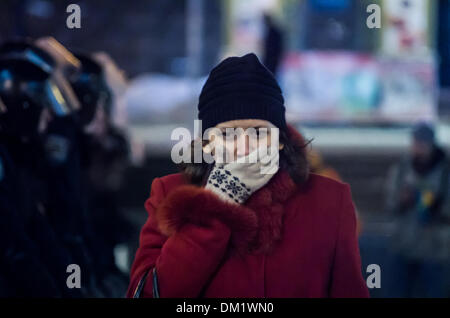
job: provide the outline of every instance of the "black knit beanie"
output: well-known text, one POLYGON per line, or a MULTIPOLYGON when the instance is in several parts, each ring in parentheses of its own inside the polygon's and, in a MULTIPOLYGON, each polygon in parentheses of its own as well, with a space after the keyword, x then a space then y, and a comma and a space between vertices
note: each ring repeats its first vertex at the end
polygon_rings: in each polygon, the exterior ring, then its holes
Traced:
POLYGON ((208 128, 213 127, 219 123, 231 120, 244 119, 260 119, 269 121, 274 125, 282 130, 286 130, 284 99, 280 88, 272 73, 264 66, 260 62, 254 52, 241 57, 229 57, 213 68, 203 88, 199 98, 198 109, 199 110, 198 117, 202 122, 202 133, 208 128))

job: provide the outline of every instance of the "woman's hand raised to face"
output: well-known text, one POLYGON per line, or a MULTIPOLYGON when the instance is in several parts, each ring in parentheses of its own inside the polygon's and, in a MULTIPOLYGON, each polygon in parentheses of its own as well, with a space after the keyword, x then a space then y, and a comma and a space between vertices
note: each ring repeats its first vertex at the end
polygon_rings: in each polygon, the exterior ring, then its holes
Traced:
POLYGON ((265 148, 259 147, 248 155, 229 163, 216 163, 213 168, 208 178, 205 188, 213 192, 226 201, 242 204, 249 198, 251 194, 263 187, 275 174, 278 170, 279 166, 279 149, 275 147, 265 148))

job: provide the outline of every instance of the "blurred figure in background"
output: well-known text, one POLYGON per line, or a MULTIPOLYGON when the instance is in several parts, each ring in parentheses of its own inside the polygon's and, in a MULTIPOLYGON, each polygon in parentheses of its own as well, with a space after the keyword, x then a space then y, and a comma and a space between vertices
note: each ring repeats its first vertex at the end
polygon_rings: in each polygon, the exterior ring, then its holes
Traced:
MULTIPOLYGON (((61 123, 52 131, 54 135, 48 135, 47 144, 52 144, 52 138, 61 137, 71 144, 75 150, 67 161, 60 168, 52 169, 55 176, 62 175, 70 176, 71 182, 64 183, 71 185, 70 191, 64 191, 65 195, 60 196, 61 204, 66 204, 67 212, 75 208, 78 217, 77 224, 82 242, 83 249, 78 249, 77 253, 84 262, 84 267, 89 276, 88 284, 90 296, 101 297, 120 297, 124 295, 127 285, 127 277, 116 268, 114 254, 114 248, 117 242, 114 238, 121 237, 126 228, 126 222, 118 219, 115 194, 108 197, 98 196, 99 191, 112 188, 117 191, 121 184, 121 177, 126 167, 127 160, 127 139, 117 130, 113 126, 110 120, 114 98, 106 79, 105 71, 102 65, 93 59, 90 54, 80 52, 73 55, 53 38, 43 38, 36 41, 40 46, 50 52, 60 66, 61 71, 68 80, 76 98, 80 104, 75 120, 70 123, 61 123), (76 64, 78 68, 74 72, 70 64, 76 64), (116 153, 120 153, 120 161, 116 160, 116 153), (118 227, 118 222, 123 227, 118 227), (76 202, 72 202, 74 197, 76 202)), ((66 226, 61 226, 65 223, 62 214, 57 226, 61 229, 71 225, 66 222, 66 226)), ((64 184, 53 183, 60 188, 64 188, 64 184)))
POLYGON ((394 218, 394 232, 391 245, 393 255, 391 267, 389 268, 391 277, 388 292, 392 297, 445 297, 445 291, 444 268, 449 259, 450 216, 449 177, 449 165, 448 158, 444 151, 436 144, 434 131, 432 127, 423 123, 414 126, 410 155, 402 162, 391 170, 387 190, 387 206, 394 218))
POLYGON ((281 30, 275 23, 272 17, 266 12, 263 16, 263 21, 265 34, 264 35, 263 60, 263 64, 276 76, 279 65, 282 57, 283 51, 283 34, 281 30))
MULTIPOLYGON (((83 265, 90 278, 87 282, 89 288, 90 296, 101 297, 119 297, 124 295, 127 285, 127 279, 115 266, 114 250, 117 240, 112 239, 121 235, 126 227, 126 222, 117 220, 117 210, 115 196, 104 197, 97 194, 113 187, 115 192, 121 184, 121 177, 126 166, 127 150, 127 140, 111 125, 109 115, 111 111, 112 99, 112 94, 106 82, 103 67, 88 54, 84 53, 78 53, 73 56, 80 64, 78 70, 74 76, 69 77, 71 87, 80 105, 75 121, 68 123, 61 122, 52 132, 59 138, 63 137, 76 150, 68 160, 58 168, 52 169, 55 175, 70 175, 73 182, 67 183, 72 185, 70 191, 64 191, 65 195, 60 196, 60 203, 66 205, 66 212, 75 208, 78 215, 77 226, 80 231, 83 249, 77 251, 78 257, 84 261, 83 265), (69 195, 77 200, 74 205, 69 195), (116 153, 120 153, 120 163, 117 159, 116 153), (116 223, 121 223, 122 227, 118 227, 116 223), (116 137, 121 136, 119 143, 116 137)), ((61 216, 57 228, 64 228, 71 225, 61 216)), ((49 134, 47 140, 47 145, 52 143, 53 136, 49 134)))
POLYGON ((101 296, 94 270, 93 251, 89 250, 87 239, 88 235, 86 224, 87 211, 84 205, 85 200, 82 192, 81 173, 81 157, 80 138, 83 125, 90 121, 85 113, 89 113, 88 107, 81 104, 74 91, 71 83, 79 78, 81 65, 74 55, 53 38, 41 38, 34 42, 30 39, 7 42, 2 45, 0 51, 3 56, 11 56, 30 61, 34 64, 48 71, 52 82, 49 91, 54 92, 53 103, 59 112, 63 109, 68 111, 67 116, 56 116, 49 121, 45 132, 41 134, 40 139, 42 150, 42 158, 39 179, 39 199, 51 225, 62 243, 68 250, 76 263, 83 271, 81 289, 84 296, 95 297, 101 296))
POLYGON ((92 53, 92 57, 102 68, 103 74, 105 81, 110 93, 109 101, 106 105, 111 124, 115 127, 119 128, 125 132, 128 127, 128 118, 126 100, 125 96, 129 85, 127 75, 125 71, 119 67, 109 54, 102 51, 92 53))
MULTIPOLYGON (((3 136, 10 128, 19 134, 25 125, 15 127, 16 119, 11 117, 11 89, 18 97, 17 108, 32 103, 28 100, 22 101, 28 95, 11 85, 15 83, 10 77, 11 59, 18 60, 21 73, 31 72, 35 77, 41 73, 43 85, 36 85, 36 81, 16 84, 19 89, 23 86, 36 96, 48 96, 47 100, 32 101, 42 108, 47 105, 52 112, 42 113, 44 126, 31 144, 40 151, 34 155, 15 156, 11 161, 18 165, 22 157, 32 164, 38 163, 38 167, 34 169, 32 194, 50 226, 47 235, 54 233, 73 263, 78 264, 83 272, 81 286, 82 295, 88 297, 120 297, 124 295, 128 281, 127 277, 116 268, 114 256, 114 248, 126 232, 126 222, 118 217, 115 192, 120 187, 123 173, 127 165, 128 147, 127 138, 112 125, 110 118, 113 102, 113 96, 107 84, 102 66, 85 53, 74 55, 53 38, 41 38, 36 41, 22 40, 4 43, 0 47, 0 56, 7 61, 2 64, 4 69, 2 80, 5 95, 3 99, 7 102, 7 116, 3 116, 3 136)), ((55 262, 55 266, 49 269, 50 276, 58 274, 64 283, 62 297, 68 290, 65 285, 67 263, 64 267, 55 262)), ((33 118, 29 110, 20 120, 30 122, 33 118)), ((58 252, 49 242, 48 249, 52 252, 58 252)), ((28 198, 22 202, 33 204, 33 200, 28 198)), ((25 183, 19 186, 25 188, 25 183)))
POLYGON ((103 297, 95 270, 95 251, 90 248, 89 241, 90 234, 88 224, 88 213, 81 175, 82 171, 82 148, 79 142, 82 138, 84 126, 88 124, 94 116, 89 114, 95 112, 77 96, 74 84, 82 75, 82 66, 80 61, 62 45, 53 38, 42 38, 35 41, 36 45, 50 55, 54 62, 52 71, 53 75, 64 83, 64 94, 71 97, 70 104, 74 115, 54 120, 50 123, 42 142, 44 147, 46 164, 45 169, 46 173, 44 181, 49 192, 54 195, 47 197, 46 205, 50 212, 53 226, 71 252, 84 274, 82 278, 82 286, 86 297, 103 297))
POLYGON ((77 58, 81 61, 82 66, 81 75, 77 81, 72 84, 82 104, 95 112, 90 114, 89 124, 85 127, 82 141, 83 165, 83 178, 87 207, 89 214, 88 219, 89 233, 92 233, 90 243, 95 251, 96 271, 107 297, 121 297, 125 294, 128 283, 128 277, 120 271, 115 262, 114 249, 117 245, 126 241, 130 234, 129 225, 118 207, 118 193, 122 184, 125 171, 128 166, 129 150, 128 140, 124 133, 113 124, 112 119, 114 97, 110 88, 107 84, 105 70, 102 65, 88 55, 76 54, 77 58))
POLYGON ((60 93, 48 72, 26 59, 9 57, 0 59, 0 97, 2 106, 0 110, 0 234, 0 273, 4 296, 13 297, 81 297, 79 290, 66 288, 66 267, 73 262, 73 258, 58 238, 50 224, 48 212, 42 200, 42 188, 41 177, 44 157, 40 139, 45 132, 51 118, 68 116, 68 110, 64 108, 64 100, 56 98, 60 93))

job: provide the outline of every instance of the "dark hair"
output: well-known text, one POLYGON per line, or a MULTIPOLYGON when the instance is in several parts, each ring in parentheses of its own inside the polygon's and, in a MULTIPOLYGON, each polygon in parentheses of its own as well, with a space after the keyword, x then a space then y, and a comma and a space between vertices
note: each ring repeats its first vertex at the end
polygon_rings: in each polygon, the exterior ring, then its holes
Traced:
MULTIPOLYGON (((287 130, 280 130, 280 138, 279 142, 285 146, 280 151, 280 169, 287 171, 291 178, 297 185, 301 185, 307 181, 309 174, 309 166, 306 154, 306 148, 311 141, 304 142, 303 138, 293 139, 289 131, 287 130)), ((209 164, 203 161, 200 163, 194 163, 194 151, 195 147, 204 146, 210 141, 206 140, 200 140, 196 139, 191 142, 191 163, 182 163, 178 165, 181 171, 189 183, 200 186, 205 183, 213 167, 214 163, 209 164)))

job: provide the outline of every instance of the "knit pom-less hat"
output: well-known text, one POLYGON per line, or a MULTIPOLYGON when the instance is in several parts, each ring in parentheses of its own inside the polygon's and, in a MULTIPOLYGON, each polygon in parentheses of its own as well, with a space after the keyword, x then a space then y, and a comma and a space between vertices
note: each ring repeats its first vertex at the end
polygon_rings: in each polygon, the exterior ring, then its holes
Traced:
POLYGON ((225 121, 241 119, 260 119, 269 121, 277 127, 283 130, 286 130, 284 99, 280 88, 272 73, 263 65, 260 62, 255 54, 251 53, 241 57, 230 57, 224 60, 212 70, 203 88, 199 98, 198 109, 199 111, 198 116, 202 123, 202 128, 203 132, 207 129, 225 121))

